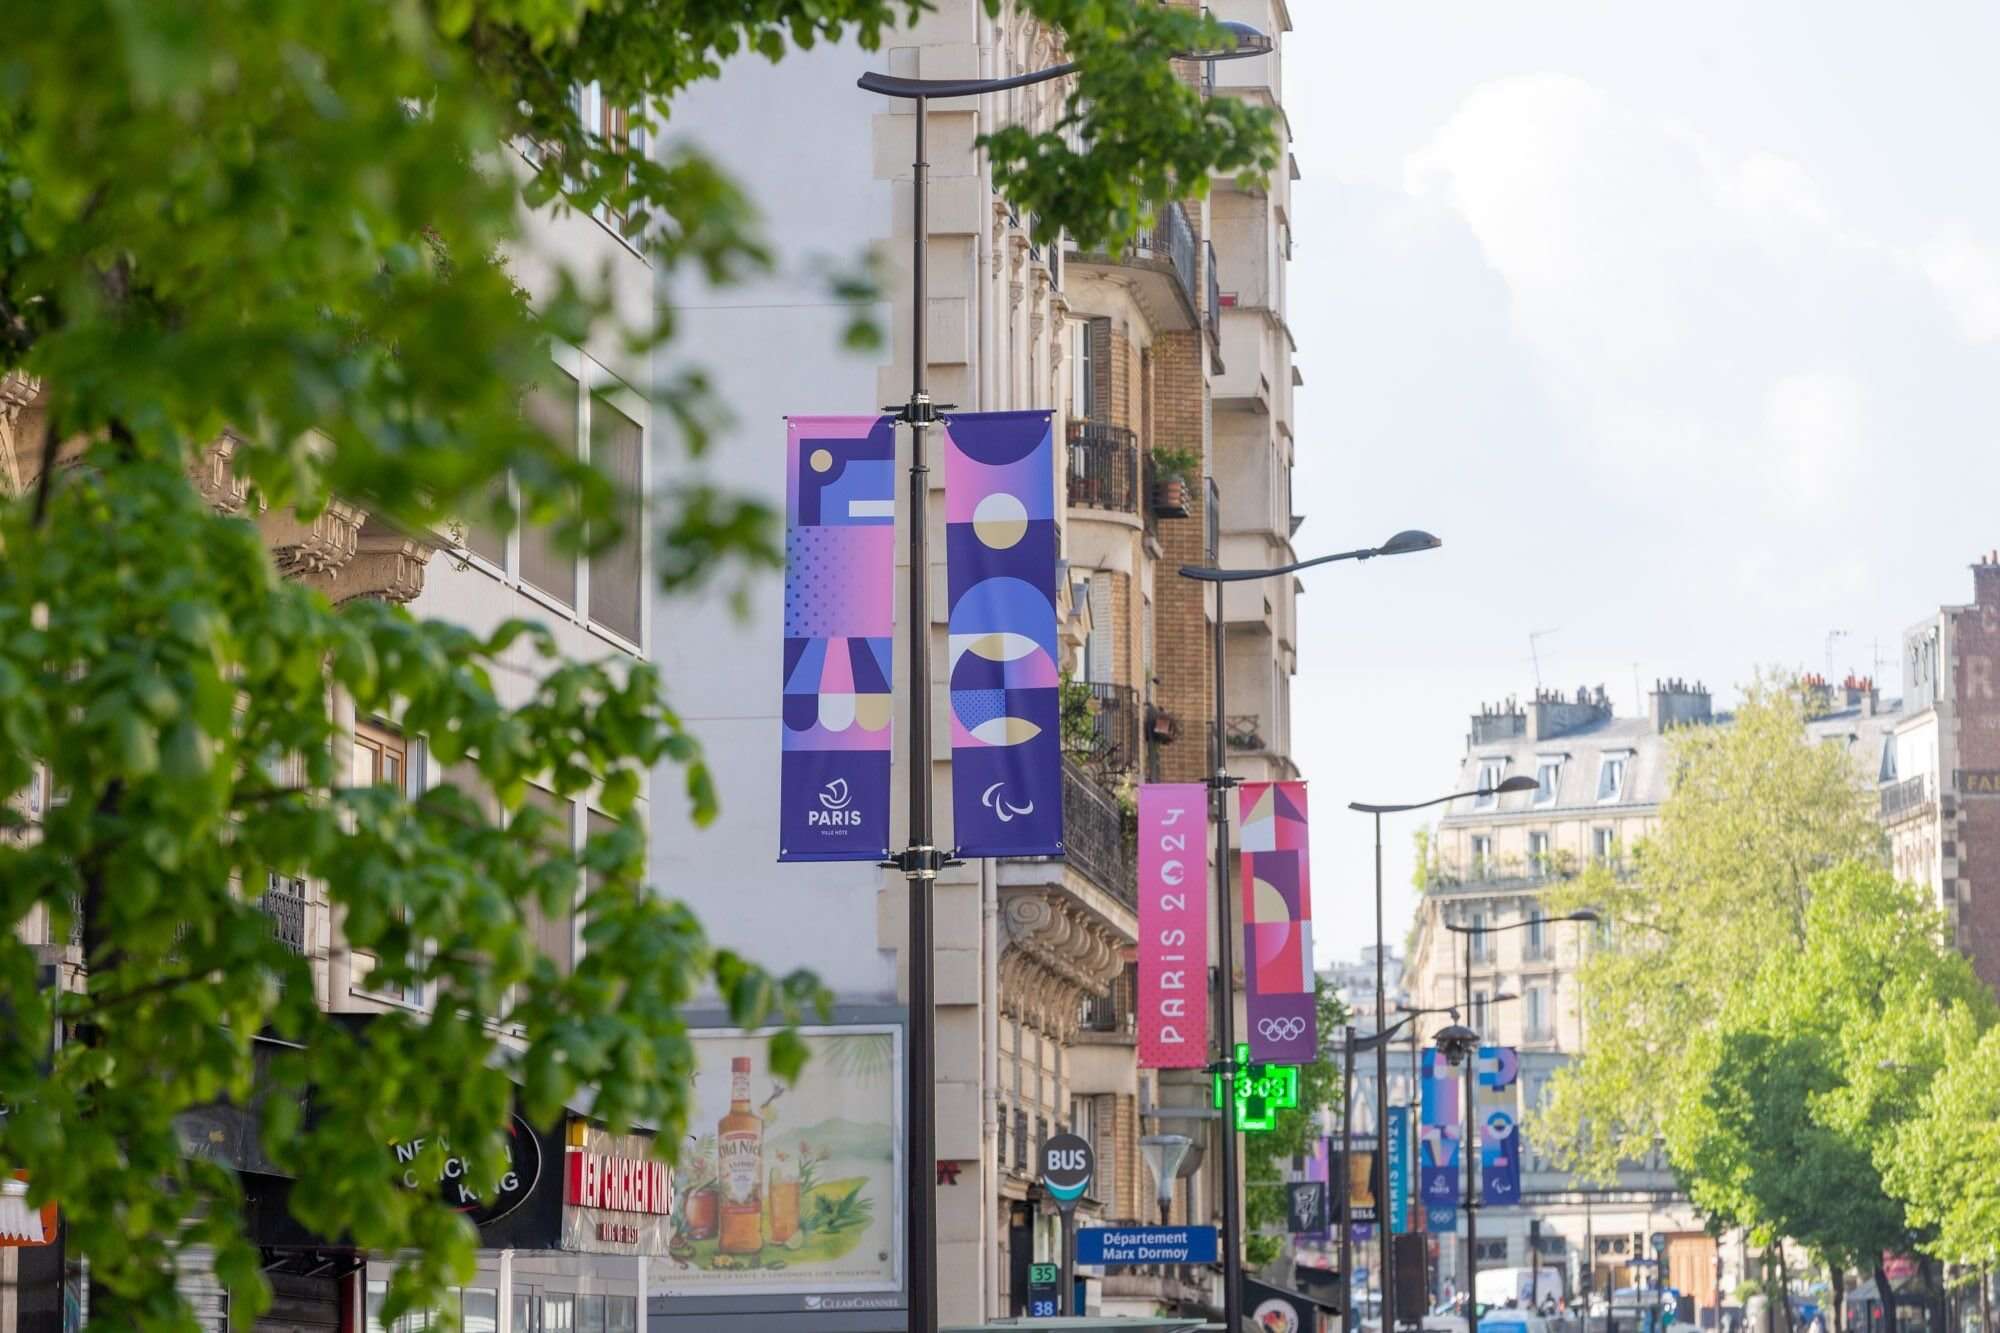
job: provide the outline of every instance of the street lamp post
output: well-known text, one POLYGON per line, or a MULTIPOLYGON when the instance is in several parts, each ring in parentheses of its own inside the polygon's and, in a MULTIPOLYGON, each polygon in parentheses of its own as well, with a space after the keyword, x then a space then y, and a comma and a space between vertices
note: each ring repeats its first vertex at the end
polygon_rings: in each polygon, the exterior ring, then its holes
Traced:
MULTIPOLYGON (((1371 814, 1374 822, 1375 918, 1375 1027, 1379 1034, 1385 1025, 1385 970, 1383 924, 1382 815, 1424 809, 1463 797, 1483 797, 1535 788, 1536 780, 1519 775, 1505 779, 1497 788, 1455 793, 1420 802, 1399 804, 1349 803, 1350 810, 1371 814)), ((1379 1247, 1378 1270, 1381 1275, 1383 1333, 1392 1333, 1393 1245, 1385 1217, 1378 1229, 1379 1247)), ((1380 1160, 1387 1164, 1387 1057, 1385 1041, 1376 1046, 1377 1148, 1380 1160)))
MULTIPOLYGON (((908 960, 909 1048, 906 1065, 906 1251, 911 1333, 935 1333, 938 1323, 935 1201, 933 891, 938 871, 952 862, 948 853, 936 847, 930 764, 930 625, 928 587, 928 499, 927 432, 953 404, 933 404, 927 386, 927 290, 929 165, 927 161, 927 115, 930 99, 975 96, 1041 83, 1076 71, 1076 62, 1065 62, 1045 69, 991 79, 913 79, 868 72, 856 82, 863 91, 914 101, 912 289, 912 385, 909 400, 894 411, 911 432, 908 525, 909 585, 909 828, 906 848, 885 866, 901 871, 908 882, 908 960)), ((1226 21, 1219 25, 1233 43, 1215 51, 1185 53, 1183 58, 1209 61, 1264 54, 1273 49, 1273 40, 1248 25, 1226 21)))
POLYGON ((1280 577, 1322 564, 1410 553, 1439 547, 1441 540, 1424 531, 1402 530, 1379 547, 1340 552, 1271 568, 1235 569, 1182 565, 1178 572, 1184 578, 1218 585, 1212 628, 1212 648, 1214 679, 1214 735, 1213 772, 1208 781, 1215 832, 1217 874, 1216 913, 1220 965, 1219 1056, 1216 1067, 1224 1082, 1222 1104, 1226 1113, 1221 1135, 1225 1304, 1225 1327, 1233 1333, 1240 1327, 1241 1250, 1239 1184, 1237 1178, 1237 1131, 1234 1122, 1234 956, 1230 904, 1228 792, 1236 783, 1227 771, 1226 716, 1226 625, 1221 584, 1280 577))
MULTIPOLYGON (((1476 1212, 1478 1202, 1476 1149, 1478 1145, 1473 1119, 1475 1056, 1480 1037, 1466 1029, 1459 1030, 1472 1040, 1471 1052, 1463 1062, 1464 1116, 1461 1150, 1465 1157, 1466 1281, 1469 1317, 1476 1304, 1477 1243, 1476 1238, 1476 1212)), ((1445 930, 1466 936, 1463 956, 1462 995, 1470 1017, 1470 977, 1473 937, 1525 928, 1540 920, 1546 922, 1598 922, 1599 914, 1589 909, 1582 909, 1560 917, 1546 918, 1533 917, 1517 922, 1487 926, 1460 925, 1440 920, 1445 930)), ((1519 782, 1535 787, 1534 780, 1522 776, 1502 784, 1501 790, 1525 790, 1508 784, 1519 782)), ((1441 1047, 1445 1034, 1440 1034, 1441 1047)))

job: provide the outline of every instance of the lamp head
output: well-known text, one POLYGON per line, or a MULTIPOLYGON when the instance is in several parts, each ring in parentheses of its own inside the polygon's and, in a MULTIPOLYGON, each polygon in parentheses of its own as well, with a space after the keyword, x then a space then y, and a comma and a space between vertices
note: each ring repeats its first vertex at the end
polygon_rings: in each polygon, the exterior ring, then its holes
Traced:
POLYGON ((1539 785, 1536 779, 1523 774, 1507 778, 1500 783, 1494 790, 1500 794, 1523 792, 1537 789, 1539 785))
POLYGON ((1457 1068, 1475 1053, 1479 1044, 1479 1035, 1463 1025, 1455 1023, 1439 1031, 1434 1038, 1434 1045, 1450 1067, 1457 1068))
POLYGON ((1214 50, 1182 52, 1180 58, 1207 61, 1235 59, 1269 54, 1276 46, 1272 38, 1252 25, 1238 21, 1224 20, 1217 25, 1232 39, 1234 43, 1214 50))
POLYGON ((1377 549, 1376 555, 1395 555, 1438 548, 1442 544, 1440 538, 1421 530, 1405 530, 1397 533, 1377 549))
POLYGON ((1141 1156, 1155 1176, 1158 1200, 1163 1207, 1171 1200, 1173 1184, 1193 1142, 1189 1136, 1177 1134, 1156 1134, 1143 1137, 1140 1141, 1141 1156))
POLYGON ((1588 923, 1600 923, 1602 919, 1601 915, 1593 909, 1583 908, 1575 911, 1559 919, 1577 922, 1588 923))

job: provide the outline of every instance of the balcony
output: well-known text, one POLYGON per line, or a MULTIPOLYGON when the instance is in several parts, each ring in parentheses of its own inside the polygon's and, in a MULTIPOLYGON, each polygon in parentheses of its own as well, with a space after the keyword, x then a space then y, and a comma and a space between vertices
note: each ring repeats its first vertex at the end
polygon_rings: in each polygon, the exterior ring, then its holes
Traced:
POLYGON ((1204 241, 1204 263, 1206 278, 1205 301, 1203 309, 1203 323, 1208 339, 1211 357, 1212 374, 1223 374, 1224 364, 1221 358, 1220 305, 1221 299, 1215 249, 1212 242, 1204 241))
POLYGON ((1136 690, 1129 686, 1092 682, 1070 682, 1066 687, 1063 732, 1065 754, 1083 766, 1102 773, 1124 773, 1138 768, 1143 761, 1141 733, 1142 711, 1136 690))
POLYGON ((1895 823, 1927 812, 1932 800, 1928 779, 1925 775, 1918 775, 1882 789, 1880 793, 1880 817, 1883 823, 1895 823))
POLYGON ((1202 327, 1197 295, 1198 244, 1183 206, 1176 201, 1160 209, 1152 227, 1132 241, 1120 255, 1074 251, 1067 260, 1072 278, 1091 270, 1118 270, 1121 277, 1137 276, 1131 287, 1135 299, 1158 331, 1186 331, 1202 327))
POLYGON ((304 954, 306 950, 306 915, 305 880, 283 877, 271 873, 267 890, 259 898, 258 907, 271 919, 273 936, 293 954, 304 954))
POLYGON ((1113 511, 1137 516, 1147 508, 1141 488, 1140 451, 1133 431, 1102 421, 1072 419, 1068 427, 1068 471, 1067 502, 1069 506, 1113 511))
POLYGON ((1134 857, 1134 839, 1128 837, 1128 816, 1115 798, 1072 761, 1064 764, 1064 843, 1067 863, 1119 902, 1136 908, 1136 867, 1134 857))
POLYGON ((1254 752, 1269 749, 1260 714, 1232 714, 1225 717, 1227 745, 1231 751, 1254 752))

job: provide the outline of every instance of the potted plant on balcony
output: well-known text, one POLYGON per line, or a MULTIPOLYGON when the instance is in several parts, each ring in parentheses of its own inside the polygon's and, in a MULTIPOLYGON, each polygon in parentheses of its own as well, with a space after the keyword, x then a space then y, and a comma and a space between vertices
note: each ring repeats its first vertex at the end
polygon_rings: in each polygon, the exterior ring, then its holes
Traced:
POLYGON ((1201 460, 1199 453, 1186 449, 1154 447, 1150 452, 1153 471, 1151 502, 1154 514, 1159 517, 1189 517, 1191 479, 1200 476, 1201 460))

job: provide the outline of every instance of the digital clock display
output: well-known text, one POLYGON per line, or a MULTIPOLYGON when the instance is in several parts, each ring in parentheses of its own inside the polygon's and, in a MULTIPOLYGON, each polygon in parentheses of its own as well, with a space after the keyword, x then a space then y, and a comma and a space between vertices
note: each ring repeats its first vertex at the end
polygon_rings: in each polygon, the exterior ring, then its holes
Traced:
MULTIPOLYGON (((1269 1131, 1275 1127, 1277 1110, 1298 1107, 1298 1066, 1273 1064, 1251 1065, 1248 1045, 1240 1043, 1235 1046, 1235 1061, 1238 1072, 1235 1082, 1235 1129, 1245 1132, 1269 1131)), ((1223 1107, 1224 1079, 1218 1074, 1213 1077, 1213 1104, 1218 1109, 1223 1107)))

